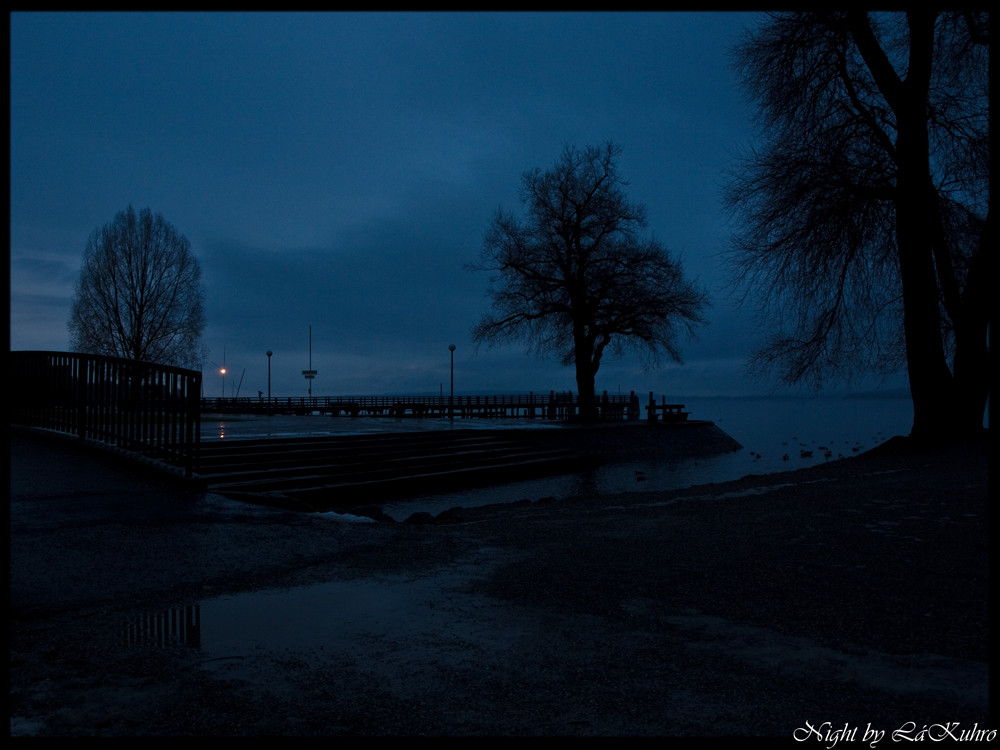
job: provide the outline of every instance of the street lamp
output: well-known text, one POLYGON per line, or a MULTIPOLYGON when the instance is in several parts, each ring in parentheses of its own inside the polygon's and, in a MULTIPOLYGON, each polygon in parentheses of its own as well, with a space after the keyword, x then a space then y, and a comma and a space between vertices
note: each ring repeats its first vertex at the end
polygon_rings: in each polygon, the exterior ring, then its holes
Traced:
POLYGON ((451 354, 451 373, 450 392, 449 407, 450 417, 453 421, 454 415, 453 407, 454 387, 454 352, 457 346, 451 343, 448 348, 451 354))
MULTIPOLYGON (((218 371, 222 377, 222 397, 225 398, 225 378, 226 370, 225 365, 221 366, 217 363, 213 361, 209 361, 212 366, 218 368, 218 371)), ((204 381, 203 383, 203 390, 204 388, 204 381)))
POLYGON ((220 373, 222 377, 222 394, 223 400, 225 397, 225 379, 226 369, 225 365, 226 361, 226 348, 224 344, 223 360, 223 364, 220 369, 220 373))
POLYGON ((268 360, 268 398, 270 401, 271 395, 271 357, 273 353, 270 349, 266 353, 268 360))

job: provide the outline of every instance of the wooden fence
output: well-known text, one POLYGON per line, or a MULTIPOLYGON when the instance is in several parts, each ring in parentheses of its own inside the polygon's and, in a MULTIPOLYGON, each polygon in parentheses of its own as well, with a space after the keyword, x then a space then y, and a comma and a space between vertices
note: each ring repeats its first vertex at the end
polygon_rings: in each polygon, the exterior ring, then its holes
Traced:
POLYGON ((15 351, 11 353, 11 424, 70 434, 80 439, 114 447, 183 468, 186 476, 191 476, 197 464, 200 439, 200 410, 201 372, 150 363, 97 355, 48 351, 15 351))

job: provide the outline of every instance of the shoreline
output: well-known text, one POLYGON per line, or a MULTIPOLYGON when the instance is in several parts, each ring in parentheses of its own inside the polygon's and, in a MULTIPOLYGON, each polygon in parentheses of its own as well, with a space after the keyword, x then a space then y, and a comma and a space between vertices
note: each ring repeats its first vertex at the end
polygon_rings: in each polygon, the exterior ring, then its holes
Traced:
POLYGON ((14 436, 12 443, 11 734, 81 736, 261 735, 530 735, 789 736, 806 721, 892 728, 906 722, 959 721, 989 727, 988 445, 983 443, 901 455, 863 455, 799 470, 674 490, 576 497, 461 509, 429 524, 332 524, 329 519, 241 505, 216 496, 183 493, 112 464, 75 463, 55 445, 40 451, 14 436), (279 591, 305 592, 356 585, 386 604, 365 616, 318 603, 307 621, 334 629, 322 644, 239 646, 247 624, 208 637, 221 601, 279 591), (200 604, 207 624, 200 648, 123 648, 117 636, 121 623, 142 614, 200 604), (16 475, 58 458, 63 469, 43 490, 16 475))
MULTIPOLYGON (((856 455, 885 441, 890 435, 908 433, 912 419, 912 406, 905 399, 892 399, 865 403, 865 410, 858 410, 839 398, 769 398, 752 399, 724 398, 684 399, 693 420, 711 421, 744 446, 744 450, 729 454, 720 464, 718 473, 725 478, 738 478, 746 474, 788 470, 794 467, 817 465, 826 461, 856 455), (800 449, 814 452, 811 457, 800 456, 800 449)), ((419 420, 407 420, 406 424, 391 424, 373 419, 329 418, 311 417, 281 424, 261 420, 219 425, 228 437, 250 432, 296 432, 315 429, 333 433, 348 431, 359 433, 385 429, 430 429, 436 426, 419 420)), ((676 478, 692 482, 714 481, 703 460, 698 472, 685 472, 692 475, 676 478)), ((467 420, 466 425, 475 428, 495 429, 500 425, 494 420, 467 420)), ((519 424, 529 430, 551 432, 555 425, 525 425, 532 420, 521 420, 519 424)))

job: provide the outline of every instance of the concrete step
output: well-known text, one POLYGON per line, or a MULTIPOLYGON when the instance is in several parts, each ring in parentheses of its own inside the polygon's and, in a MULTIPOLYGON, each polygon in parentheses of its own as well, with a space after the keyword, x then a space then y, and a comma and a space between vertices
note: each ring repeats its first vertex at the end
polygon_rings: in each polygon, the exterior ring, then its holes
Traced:
POLYGON ((460 430, 354 436, 324 436, 203 442, 200 475, 210 491, 263 503, 296 507, 348 507, 359 504, 371 505, 390 497, 396 499, 412 494, 511 481, 548 474, 569 472, 582 468, 582 458, 565 449, 552 449, 508 431, 460 430))
POLYGON ((256 503, 312 511, 347 511, 363 507, 379 506, 385 503, 423 493, 438 493, 491 485, 577 471, 582 468, 579 457, 563 457, 557 458, 539 458, 498 464, 491 466, 464 467, 412 475, 363 479, 345 483, 316 484, 312 486, 280 490, 262 491, 258 488, 239 489, 231 488, 222 494, 256 503))
POLYGON ((358 448, 368 446, 445 443, 467 440, 479 441, 496 439, 497 434, 489 431, 465 430, 365 434, 355 435, 327 435, 203 440, 200 445, 203 454, 207 456, 232 454, 238 452, 281 452, 293 449, 306 450, 345 447, 358 448))
POLYGON ((532 457, 550 452, 529 451, 519 446, 498 446, 487 449, 469 449, 458 451, 417 452, 404 454, 376 453, 354 456, 342 456, 335 460, 326 461, 322 460, 303 461, 293 457, 246 465, 217 467, 210 471, 203 471, 200 475, 214 486, 233 481, 272 481, 284 479, 299 480, 306 475, 336 475, 369 474, 373 472, 406 471, 428 467, 474 464, 487 464, 517 456, 532 457))
POLYGON ((351 463, 331 465, 318 464, 295 468, 265 469, 249 472, 233 472, 206 476, 210 487, 215 491, 251 486, 266 491, 308 486, 316 484, 345 483, 375 480, 387 480, 395 477, 434 474, 450 471, 566 459, 572 457, 561 451, 545 451, 505 450, 499 451, 415 456, 404 459, 388 459, 383 456, 372 457, 372 461, 359 460, 351 463))
POLYGON ((225 451, 215 450, 209 454, 202 453, 199 474, 206 476, 249 469, 278 468, 282 466, 299 467, 307 465, 324 464, 328 465, 372 460, 376 457, 395 458, 417 457, 437 453, 460 453, 476 451, 503 450, 518 444, 508 440, 494 438, 472 439, 463 438, 449 441, 433 440, 429 441, 413 440, 404 442, 326 443, 308 445, 292 444, 285 446, 273 443, 263 446, 231 444, 225 451))

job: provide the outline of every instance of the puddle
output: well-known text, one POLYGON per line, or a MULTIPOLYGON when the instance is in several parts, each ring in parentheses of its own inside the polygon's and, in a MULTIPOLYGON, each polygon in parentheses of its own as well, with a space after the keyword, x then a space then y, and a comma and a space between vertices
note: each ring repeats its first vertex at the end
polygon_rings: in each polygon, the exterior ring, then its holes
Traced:
POLYGON ((375 638, 414 643, 428 639, 446 639, 449 643, 481 642, 483 638, 505 640, 496 629, 481 625, 479 615, 497 608, 497 604, 481 596, 467 593, 465 589, 471 576, 483 574, 482 563, 421 577, 397 576, 330 582, 295 588, 252 592, 206 600, 200 603, 200 648, 208 657, 221 659, 246 654, 261 648, 274 651, 353 651, 363 647, 365 640, 375 638))
POLYGON ((127 647, 159 647, 182 646, 200 647, 201 620, 200 605, 195 604, 182 608, 174 608, 151 614, 137 616, 123 624, 121 635, 121 643, 127 647))
POLYGON ((453 648, 458 644, 482 641, 484 634, 495 640, 500 634, 476 624, 476 617, 455 617, 455 605, 481 613, 496 606, 481 597, 461 592, 471 573, 482 569, 478 566, 461 571, 451 571, 420 578, 402 576, 330 582, 288 589, 276 589, 216 597, 186 607, 135 616, 122 625, 121 642, 126 648, 158 648, 193 647, 203 654, 202 664, 232 669, 233 663, 263 652, 304 653, 355 653, 374 638, 417 646, 420 642, 445 639, 453 648))
POLYGON ((442 671, 472 685, 481 678, 483 664, 507 664, 511 655, 530 648, 552 628, 538 621, 538 615, 512 610, 507 604, 466 590, 471 577, 483 574, 482 565, 468 565, 424 577, 400 576, 332 582, 291 589, 248 593, 203 601, 200 605, 202 620, 200 658, 202 668, 223 679, 272 680, 275 667, 290 668, 295 674, 333 674, 345 689, 386 689, 403 696, 425 699, 430 691, 439 689, 442 671))
POLYGON ((363 634, 374 631, 402 636, 413 629, 415 623, 423 623, 423 629, 433 629, 435 619, 443 616, 434 610, 432 602, 448 579, 443 577, 424 580, 364 580, 327 583, 291 589, 248 593, 209 600, 201 603, 202 623, 201 640, 202 650, 214 655, 245 652, 261 646, 274 650, 309 650, 323 648, 340 649, 356 644, 363 634))

